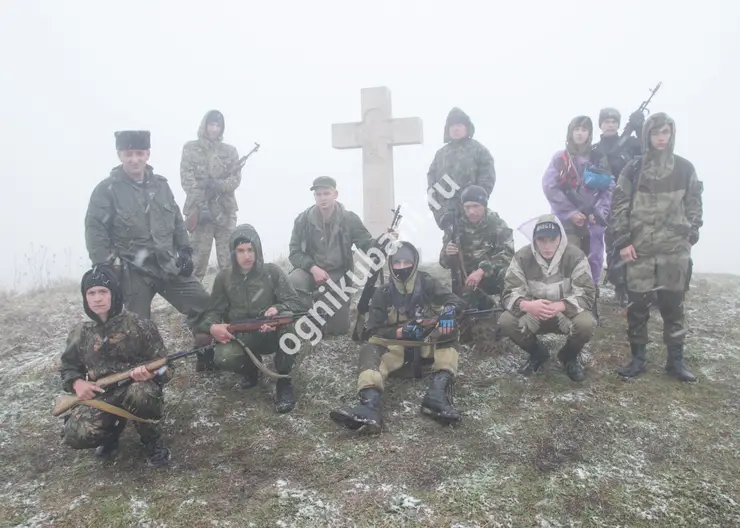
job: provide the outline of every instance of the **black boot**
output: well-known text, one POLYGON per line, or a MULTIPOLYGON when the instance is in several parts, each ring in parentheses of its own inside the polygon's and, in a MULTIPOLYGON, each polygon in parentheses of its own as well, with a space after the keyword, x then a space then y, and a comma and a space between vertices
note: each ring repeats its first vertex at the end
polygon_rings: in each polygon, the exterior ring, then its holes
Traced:
POLYGON ((279 413, 286 413, 291 411, 295 408, 296 403, 291 380, 290 378, 282 378, 277 380, 276 385, 276 392, 275 401, 276 411, 279 413))
POLYGON ((558 352, 558 357, 563 365, 564 369, 571 380, 577 382, 582 382, 585 378, 585 374, 582 366, 579 360, 580 350, 575 348, 566 342, 565 346, 558 352))
POLYGON ((525 351, 529 353, 529 358, 526 364, 519 370, 519 374, 526 376, 530 375, 539 371, 549 359, 549 352, 546 347, 540 343, 540 341, 536 339, 535 345, 530 349, 525 349, 525 351))
POLYGON ((446 424, 459 422, 462 418, 459 412, 454 406, 453 400, 454 382, 454 376, 450 371, 443 370, 432 373, 427 391, 421 404, 421 411, 438 421, 446 424))
POLYGON ((95 449, 95 456, 102 460, 111 460, 115 458, 118 452, 119 440, 120 435, 125 427, 127 420, 120 418, 117 422, 113 433, 107 440, 95 449))
POLYGON ((683 361, 683 354, 684 344, 672 344, 667 347, 668 356, 665 368, 668 374, 676 378, 681 381, 694 382, 696 381, 696 377, 687 369, 683 361))
MULTIPOLYGON (((241 389, 247 390, 251 389, 257 386, 259 382, 259 371, 257 367, 249 357, 244 361, 247 361, 247 365, 245 365, 245 373, 243 378, 239 384, 241 389)), ((262 363, 262 357, 258 355, 257 358, 262 363)))
POLYGON ((621 377, 632 378, 646 371, 646 344, 631 344, 632 361, 627 366, 619 368, 617 372, 621 377))
POLYGON ((147 458, 147 463, 149 466, 156 467, 167 465, 171 454, 169 449, 165 445, 161 438, 157 438, 152 440, 142 441, 147 458))
MULTIPOLYGON (((196 372, 202 372, 208 370, 215 370, 214 359, 214 351, 211 347, 211 349, 196 354, 196 363, 195 368, 196 372)), ((195 334, 195 343, 196 347, 208 346, 212 341, 210 334, 195 334)))
POLYGON ((376 388, 372 387, 363 389, 359 393, 359 404, 353 408, 347 409, 346 408, 333 410, 330 413, 330 418, 336 422, 351 430, 367 434, 380 434, 382 427, 382 418, 380 409, 382 392, 376 388))

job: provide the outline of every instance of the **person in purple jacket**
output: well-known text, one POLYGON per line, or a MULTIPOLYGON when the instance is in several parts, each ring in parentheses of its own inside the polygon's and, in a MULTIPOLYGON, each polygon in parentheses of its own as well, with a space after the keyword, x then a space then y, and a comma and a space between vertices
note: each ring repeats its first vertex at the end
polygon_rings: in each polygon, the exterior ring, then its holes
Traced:
POLYGON ((614 180, 612 176, 593 167, 589 160, 593 135, 593 123, 588 116, 578 116, 571 121, 568 127, 565 149, 555 153, 543 177, 542 184, 544 193, 551 206, 551 210, 560 220, 564 227, 568 242, 582 250, 587 255, 596 289, 596 301, 593 306, 594 317, 599 321, 598 302, 599 293, 598 286, 603 271, 605 222, 603 220, 609 217, 614 180))

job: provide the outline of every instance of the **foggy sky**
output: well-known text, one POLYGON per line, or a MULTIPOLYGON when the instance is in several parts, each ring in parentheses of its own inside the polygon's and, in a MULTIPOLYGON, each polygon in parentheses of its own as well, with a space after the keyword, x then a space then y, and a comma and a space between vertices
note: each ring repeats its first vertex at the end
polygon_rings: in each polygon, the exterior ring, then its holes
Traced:
MULTIPOLYGON (((0 15, 0 103, 3 176, 0 287, 20 286, 45 264, 54 276, 79 276, 89 264, 84 242, 84 216, 92 188, 117 164, 113 131, 144 128, 152 132, 151 166, 168 179, 181 208, 185 199, 178 174, 182 144, 193 139, 203 114, 214 107, 226 115, 225 140, 245 155, 257 140, 262 148, 248 160, 237 196, 240 208, 238 221, 252 223, 260 233, 268 260, 286 254, 294 217, 313 202, 310 184, 316 175, 332 175, 338 182, 340 202, 362 215, 361 150, 338 151, 331 148, 331 123, 360 120, 360 88, 385 85, 392 91, 394 117, 418 116, 424 120, 424 145, 395 147, 395 200, 406 208, 401 235, 421 248, 425 261, 437 259, 442 235, 426 212, 426 173, 436 150, 441 147, 445 117, 453 105, 469 113, 476 127, 476 138, 489 148, 496 162, 497 182, 489 205, 513 227, 550 210, 541 188, 541 178, 554 152, 563 147, 568 122, 576 115, 589 114, 596 123, 600 107, 616 106, 626 119, 659 80, 664 82, 649 109, 668 112, 677 122, 676 153, 692 161, 704 186, 704 222, 694 256, 696 271, 740 273, 740 248, 736 232, 740 189, 737 152, 739 36, 740 7, 714 0, 682 5, 664 0, 607 2, 566 0, 542 3, 381 1, 359 4, 343 1, 291 2, 75 2, 6 0, 0 15), (28 269, 25 256, 30 256, 35 268, 28 269), (40 246, 48 248, 44 263, 40 246)), ((516 232, 517 249, 527 242, 516 232)))

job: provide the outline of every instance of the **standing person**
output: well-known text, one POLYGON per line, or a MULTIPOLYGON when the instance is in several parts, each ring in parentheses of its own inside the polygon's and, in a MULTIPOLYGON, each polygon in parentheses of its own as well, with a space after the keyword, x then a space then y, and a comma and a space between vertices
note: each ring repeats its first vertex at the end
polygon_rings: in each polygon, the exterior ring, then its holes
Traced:
POLYGON ((628 333, 632 356, 631 362, 617 371, 620 375, 628 378, 636 376, 645 371, 648 336, 647 326, 650 314, 650 299, 655 291, 663 322, 663 340, 667 347, 666 372, 682 381, 696 381, 695 377, 686 367, 683 360, 686 331, 684 317, 684 292, 688 274, 691 248, 699 240, 699 229, 703 226, 702 185, 691 162, 674 154, 676 127, 674 120, 664 113, 655 113, 647 119, 642 132, 644 156, 629 163, 621 173, 616 186, 612 205, 615 245, 620 251, 620 257, 626 264, 626 277, 629 302, 627 309, 628 333))
MULTIPOLYGON (((82 401, 65 420, 63 434, 64 443, 75 449, 96 448, 95 455, 102 459, 112 459, 117 454, 120 436, 128 420, 86 404, 98 396, 97 400, 146 420, 158 420, 162 417, 164 405, 163 386, 171 379, 172 369, 168 366, 156 372, 149 372, 142 364, 168 356, 161 337, 153 323, 123 309, 122 293, 112 271, 104 266, 87 271, 80 282, 84 309, 91 321, 81 323, 68 336, 66 348, 61 357, 60 373, 64 390, 74 394, 82 401), (131 368, 130 376, 133 383, 103 390, 92 382, 96 380, 131 368)), ((135 426, 145 450, 149 465, 156 466, 167 464, 171 452, 162 441, 160 424, 147 421, 135 421, 135 426)))
POLYGON ((223 141, 225 126, 224 114, 217 110, 211 110, 204 115, 197 133, 198 139, 184 144, 180 166, 181 184, 187 195, 183 213, 187 217, 188 228, 192 233, 194 252, 195 275, 201 282, 206 274, 213 244, 215 240, 219 270, 230 268, 229 239, 236 225, 238 207, 235 195, 235 191, 241 183, 242 176, 237 149, 223 141))
POLYGON ((568 127, 565 150, 556 152, 543 176, 542 183, 543 190, 551 206, 551 210, 559 219, 564 226, 567 242, 579 248, 588 256, 591 272, 596 289, 596 300, 593 304, 593 313, 598 322, 599 317, 598 306, 599 291, 598 286, 603 270, 604 258, 604 238, 605 226, 600 224, 599 219, 605 220, 609 216, 611 201, 611 191, 614 185, 613 178, 607 174, 588 171, 593 126, 590 118, 586 116, 578 116, 571 121, 568 127))
MULTIPOLYGON (((594 145, 590 157, 591 163, 603 170, 608 170, 613 176, 616 181, 624 167, 634 158, 641 155, 642 149, 641 136, 645 118, 642 112, 637 111, 630 115, 628 124, 625 128, 626 137, 618 135, 621 122, 621 114, 616 108, 603 108, 599 113, 599 125, 601 132, 600 141, 594 145), (634 130, 636 137, 631 135, 634 130)), ((605 234, 606 264, 609 271, 609 280, 614 285, 616 298, 620 305, 624 306, 626 302, 626 287, 623 273, 611 273, 616 262, 612 261, 615 254, 613 246, 613 231, 611 227, 607 227, 605 234)))
MULTIPOLYGON (((289 278, 300 297, 305 310, 312 309, 314 292, 330 280, 338 285, 342 277, 348 287, 351 282, 346 272, 354 269, 352 245, 365 252, 375 245, 375 241, 356 213, 347 210, 338 200, 338 193, 335 180, 327 175, 315 178, 310 189, 314 193, 315 204, 298 215, 295 220, 291 238, 289 260, 294 268, 289 274, 289 278)), ((325 326, 325 335, 337 336, 347 333, 349 328, 350 300, 344 301, 337 299, 342 306, 327 318, 325 326)))
POLYGON ((458 107, 451 109, 446 119, 444 134, 444 146, 437 151, 428 171, 427 182, 428 203, 438 225, 442 230, 441 219, 451 207, 457 211, 458 216, 462 216, 460 204, 460 191, 470 185, 476 185, 485 189, 486 198, 490 198, 496 179, 494 160, 489 150, 477 140, 473 139, 475 128, 469 116, 458 107), (432 187, 437 183, 446 191, 451 191, 451 184, 443 180, 450 178, 459 189, 453 197, 446 198, 432 187))
POLYGON ((159 294, 174 306, 179 312, 188 316, 188 323, 191 328, 199 316, 208 307, 209 296, 197 279, 192 276, 193 269, 192 250, 182 216, 166 178, 155 173, 148 163, 150 155, 150 133, 146 131, 124 131, 115 133, 117 153, 122 164, 112 169, 110 176, 99 183, 92 192, 85 220, 86 245, 93 265, 111 267, 120 278, 125 305, 128 310, 146 319, 151 319, 151 302, 155 294, 159 294))

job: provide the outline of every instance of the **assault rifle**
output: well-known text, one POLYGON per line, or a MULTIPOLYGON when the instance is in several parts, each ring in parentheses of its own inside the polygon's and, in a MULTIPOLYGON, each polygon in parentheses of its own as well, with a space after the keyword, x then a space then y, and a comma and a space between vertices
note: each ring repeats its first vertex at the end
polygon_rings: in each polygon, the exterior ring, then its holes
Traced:
POLYGON ((460 209, 461 201, 459 197, 455 197, 442 217, 440 221, 440 227, 449 234, 451 242, 456 246, 458 250, 457 254, 450 261, 452 292, 459 296, 462 296, 464 284, 467 277, 464 266, 460 236, 459 220, 462 213, 460 209))
MULTIPOLYGON (((589 205, 573 188, 568 187, 563 189, 563 192, 571 203, 582 213, 587 217, 591 215, 593 216, 597 224, 605 228, 608 226, 607 222, 596 208, 595 206, 595 202, 589 205)), ((588 217, 585 224, 588 225, 588 217)))
MULTIPOLYGON (((211 344, 207 346, 179 352, 171 354, 163 358, 157 359, 139 366, 144 366, 148 372, 154 372, 174 361, 212 349, 216 344, 211 344)), ((134 381, 130 376, 131 372, 138 366, 120 373, 112 374, 92 382, 100 388, 124 386, 134 381)), ((57 398, 52 412, 52 416, 59 416, 79 405, 91 400, 81 400, 75 395, 62 395, 57 398)))
MULTIPOLYGON (((383 267, 379 261, 380 257, 373 254, 375 264, 377 268, 367 280, 357 305, 357 316, 354 328, 352 334, 352 340, 357 342, 365 339, 364 318, 369 309, 369 305, 376 288, 374 288, 379 276, 382 277, 384 265, 383 267)), ((402 206, 398 205, 395 210, 390 210, 394 213, 391 224, 387 231, 389 233, 396 230, 402 218, 400 211, 402 206)))
MULTIPOLYGON (((201 212, 204 208, 207 209, 207 199, 206 201, 199 203, 186 219, 186 227, 189 232, 193 232, 196 228, 200 219, 201 212)), ((226 172, 229 174, 241 170, 248 159, 253 153, 258 151, 260 147, 259 143, 255 142, 255 145, 250 152, 238 159, 226 172)), ((206 215, 210 216, 210 211, 205 211, 206 215)))
MULTIPOLYGON (((634 113, 640 112, 644 116, 649 115, 649 111, 647 108, 653 97, 662 85, 662 80, 650 91, 650 96, 644 101, 640 105, 634 113)), ((629 136, 634 132, 639 132, 630 121, 628 122, 624 129, 622 134, 614 150, 616 151, 621 148, 629 136)))
POLYGON ((258 331, 264 324, 274 328, 291 324, 303 317, 309 315, 309 312, 299 312, 269 317, 240 320, 228 323, 228 330, 230 334, 241 333, 246 333, 258 331))

